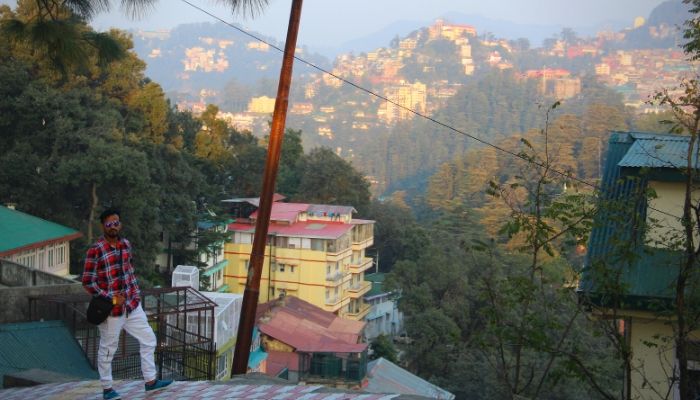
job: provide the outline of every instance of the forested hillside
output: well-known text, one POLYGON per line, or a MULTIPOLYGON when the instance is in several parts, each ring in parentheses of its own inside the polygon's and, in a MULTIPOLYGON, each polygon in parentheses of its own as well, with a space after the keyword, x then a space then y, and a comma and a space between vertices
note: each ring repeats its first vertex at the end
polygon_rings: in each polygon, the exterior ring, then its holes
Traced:
MULTIPOLYGON (((61 57, 47 57, 52 42, 29 43, 20 39, 0 42, 0 203, 14 203, 19 210, 78 229, 85 235, 71 247, 72 272, 79 273, 86 246, 100 234, 98 216, 104 207, 113 206, 122 209, 126 235, 135 244, 140 276, 148 283, 162 283, 153 266, 156 253, 162 250, 161 235, 166 231, 175 242, 187 243, 201 214, 210 210, 217 211, 221 200, 238 196, 256 196, 259 191, 267 143, 246 132, 236 131, 217 118, 218 108, 212 105, 198 117, 177 110, 168 102, 159 84, 144 76, 145 63, 133 53, 131 39, 122 32, 113 31, 108 34, 124 51, 115 61, 100 63, 96 48, 78 41, 77 58, 58 53, 61 57)), ((277 189, 292 199, 335 204, 351 204, 364 212, 369 201, 368 184, 352 166, 328 150, 320 148, 304 154, 300 131, 287 131, 277 189), (326 191, 318 191, 318 182, 330 183, 326 191)), ((0 10, 0 23, 29 21, 33 11, 31 5, 16 13, 4 5, 0 10)), ((82 35, 95 34, 88 25, 73 18, 68 28, 82 35)), ((180 262, 192 261, 195 256, 183 250, 179 252, 180 262)), ((29 31, 32 25, 19 25, 29 31)))

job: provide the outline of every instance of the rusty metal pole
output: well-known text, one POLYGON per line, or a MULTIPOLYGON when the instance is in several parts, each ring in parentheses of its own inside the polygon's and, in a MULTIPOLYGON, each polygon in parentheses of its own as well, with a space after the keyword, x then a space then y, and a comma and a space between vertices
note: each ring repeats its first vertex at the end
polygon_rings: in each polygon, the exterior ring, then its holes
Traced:
POLYGON ((285 126, 294 57, 302 7, 302 0, 293 0, 291 10, 277 95, 274 110, 268 147, 268 152, 264 172, 257 219, 245 290, 243 299, 241 316, 235 348, 231 375, 246 374, 258 301, 261 276, 265 253, 264 253, 271 211, 274 190, 285 126))

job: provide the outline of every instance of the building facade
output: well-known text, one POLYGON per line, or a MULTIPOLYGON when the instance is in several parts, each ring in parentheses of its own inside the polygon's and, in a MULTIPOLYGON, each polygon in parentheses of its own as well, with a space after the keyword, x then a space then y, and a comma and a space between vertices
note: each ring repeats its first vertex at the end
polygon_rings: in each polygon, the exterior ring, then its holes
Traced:
POLYGON ((364 331, 366 339, 370 341, 381 335, 392 337, 400 335, 403 331, 403 314, 398 308, 398 293, 385 290, 383 286, 385 275, 382 273, 367 274, 366 279, 372 283, 372 288, 364 297, 366 303, 370 305, 371 309, 365 318, 367 324, 364 331))
MULTIPOLYGON (((597 318, 615 319, 630 351, 630 364, 625 377, 625 399, 656 399, 659 393, 667 394, 668 398, 679 398, 678 381, 678 365, 674 334, 676 328, 676 287, 685 253, 676 245, 683 234, 683 226, 679 218, 683 213, 689 136, 630 132, 614 132, 610 137, 600 196, 602 200, 589 241, 585 264, 578 290, 579 297, 597 318), (654 196, 647 197, 648 191, 653 191, 654 196)), ((700 330, 688 333, 688 365, 691 389, 696 396, 700 395, 700 330)), ((696 156, 694 156, 693 174, 699 170, 696 156)), ((688 280, 689 289, 697 284, 696 280, 688 280)), ((697 143, 692 153, 697 155, 697 143)))
POLYGON ((69 241, 83 236, 80 232, 74 229, 30 215, 8 207, 0 206, 0 258, 56 275, 63 276, 69 275, 70 258, 69 241))
MULTIPOLYGON (((363 300, 363 295, 371 289, 371 283, 364 280, 365 271, 373 265, 372 258, 366 257, 365 250, 373 244, 373 231, 374 221, 353 219, 354 207, 338 206, 273 202, 261 281, 259 302, 264 303, 283 295, 298 297, 324 310, 345 318, 360 320, 366 316, 370 308, 363 300)), ((257 214, 257 199, 234 199, 228 202, 233 208, 233 217, 237 219, 227 227, 232 236, 225 246, 226 265, 224 279, 232 293, 242 293, 245 288, 257 214)))

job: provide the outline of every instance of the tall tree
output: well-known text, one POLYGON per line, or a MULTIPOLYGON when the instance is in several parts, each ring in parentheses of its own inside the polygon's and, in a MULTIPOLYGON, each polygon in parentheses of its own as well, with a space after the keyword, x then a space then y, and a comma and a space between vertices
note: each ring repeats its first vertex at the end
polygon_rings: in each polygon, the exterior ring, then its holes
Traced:
POLYGON ((304 161, 301 171, 301 179, 295 199, 300 201, 327 204, 347 205, 355 207, 361 215, 365 214, 369 205, 370 196, 368 183, 362 175, 354 169, 352 165, 335 154, 332 150, 325 148, 318 148, 311 151, 304 161))

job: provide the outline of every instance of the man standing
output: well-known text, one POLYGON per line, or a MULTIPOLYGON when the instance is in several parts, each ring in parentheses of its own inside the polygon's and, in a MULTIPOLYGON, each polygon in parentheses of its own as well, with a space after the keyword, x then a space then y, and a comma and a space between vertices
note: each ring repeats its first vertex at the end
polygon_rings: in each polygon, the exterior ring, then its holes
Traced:
POLYGON ((112 360, 117 350, 120 334, 123 329, 140 342, 141 367, 146 391, 160 390, 173 382, 157 380, 154 358, 154 351, 157 343, 155 335, 148 322, 147 317, 141 305, 140 292, 132 265, 132 249, 129 241, 119 235, 122 228, 119 211, 115 209, 107 209, 99 216, 104 234, 87 252, 82 279, 83 286, 90 294, 111 300, 113 305, 110 316, 98 326, 100 339, 97 364, 103 391, 103 399, 108 400, 121 399, 120 395, 112 388, 112 360))

